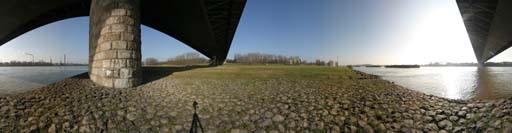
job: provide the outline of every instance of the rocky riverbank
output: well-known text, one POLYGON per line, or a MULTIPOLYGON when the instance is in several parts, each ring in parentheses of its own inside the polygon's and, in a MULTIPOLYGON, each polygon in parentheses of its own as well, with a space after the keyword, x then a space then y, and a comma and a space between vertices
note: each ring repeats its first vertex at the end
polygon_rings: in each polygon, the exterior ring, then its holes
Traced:
POLYGON ((347 72, 351 76, 318 74, 309 79, 291 78, 284 76, 264 76, 260 78, 247 77, 241 78, 224 78, 229 76, 212 77, 204 76, 210 72, 224 71, 228 74, 252 74, 256 76, 271 73, 283 73, 279 69, 265 68, 254 72, 241 71, 235 66, 206 68, 175 73, 147 82, 139 87, 126 89, 111 89, 98 86, 92 83, 86 75, 69 78, 33 91, 10 96, 0 97, 0 132, 126 132, 130 131, 161 132, 183 132, 189 129, 193 114, 192 102, 197 100, 200 108, 198 112, 206 132, 300 132, 304 131, 321 132, 432 132, 512 132, 512 98, 492 101, 471 101, 451 100, 416 92, 363 73, 347 72), (191 78, 194 74, 203 74, 203 76, 191 78))

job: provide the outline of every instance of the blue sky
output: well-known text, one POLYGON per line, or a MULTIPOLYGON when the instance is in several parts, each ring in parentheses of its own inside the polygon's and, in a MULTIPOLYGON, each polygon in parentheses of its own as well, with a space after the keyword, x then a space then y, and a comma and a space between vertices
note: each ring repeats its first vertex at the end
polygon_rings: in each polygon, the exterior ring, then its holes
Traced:
MULTIPOLYGON (((298 56, 308 60, 320 59, 329 60, 334 60, 338 57, 341 64, 358 64, 362 63, 385 64, 407 64, 437 62, 476 62, 475 58, 455 1, 447 0, 388 0, 384 1, 376 0, 270 0, 248 0, 230 50, 228 58, 237 53, 257 52, 298 56)), ((88 17, 80 17, 60 21, 46 25, 24 34, 14 39, 0 47, 0 61, 21 60, 31 61, 31 57, 23 53, 35 54, 36 60, 47 60, 51 59, 58 62, 65 53, 70 61, 85 63, 88 57, 88 17)), ((194 50, 169 36, 142 25, 142 51, 143 57, 155 57, 161 60, 183 53, 189 52, 194 50)), ((512 61, 512 50, 507 50, 490 61, 512 61)))

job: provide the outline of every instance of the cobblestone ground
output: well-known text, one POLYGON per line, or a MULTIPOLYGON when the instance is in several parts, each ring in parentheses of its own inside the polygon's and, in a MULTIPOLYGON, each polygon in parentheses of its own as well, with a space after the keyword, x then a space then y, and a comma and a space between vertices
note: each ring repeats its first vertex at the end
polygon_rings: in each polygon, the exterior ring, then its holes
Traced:
POLYGON ((432 132, 512 132, 512 99, 485 101, 472 100, 468 101, 450 100, 415 92, 376 78, 372 76, 359 73, 359 76, 344 80, 333 80, 328 77, 316 80, 301 80, 281 78, 269 79, 192 79, 167 76, 135 88, 125 89, 110 89, 96 86, 85 76, 70 78, 30 92, 0 98, 0 132, 126 132, 131 131, 154 132, 185 132, 190 128, 193 113, 192 102, 197 101, 200 107, 198 112, 206 132, 300 132, 304 131, 317 132, 432 132))

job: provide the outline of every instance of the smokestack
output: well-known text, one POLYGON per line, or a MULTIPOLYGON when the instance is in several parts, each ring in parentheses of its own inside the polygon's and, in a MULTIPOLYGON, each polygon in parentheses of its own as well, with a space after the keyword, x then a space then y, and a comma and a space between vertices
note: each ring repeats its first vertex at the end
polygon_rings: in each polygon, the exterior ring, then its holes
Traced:
POLYGON ((32 56, 32 63, 34 63, 34 55, 29 53, 23 53, 26 55, 32 56))

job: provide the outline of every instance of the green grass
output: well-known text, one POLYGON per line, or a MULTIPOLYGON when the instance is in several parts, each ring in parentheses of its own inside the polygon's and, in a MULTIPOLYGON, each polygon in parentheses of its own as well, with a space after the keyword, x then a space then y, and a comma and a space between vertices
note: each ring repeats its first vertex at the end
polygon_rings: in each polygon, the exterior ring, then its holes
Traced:
POLYGON ((225 65, 216 67, 200 68, 179 72, 172 74, 177 78, 192 78, 215 79, 283 79, 313 80, 340 79, 352 79, 358 76, 355 73, 344 67, 328 67, 324 66, 294 65, 252 65, 230 64, 225 65))

